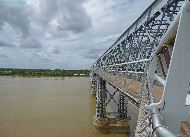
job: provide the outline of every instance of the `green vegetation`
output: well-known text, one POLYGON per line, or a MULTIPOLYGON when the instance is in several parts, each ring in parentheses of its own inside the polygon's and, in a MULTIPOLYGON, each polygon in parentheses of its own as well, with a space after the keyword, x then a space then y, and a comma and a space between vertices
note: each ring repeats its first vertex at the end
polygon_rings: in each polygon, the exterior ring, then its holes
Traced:
POLYGON ((5 68, 0 68, 0 76, 35 76, 39 77, 44 76, 69 76, 84 77, 88 77, 89 75, 89 70, 63 70, 57 69, 53 70, 47 69, 21 69, 5 68))

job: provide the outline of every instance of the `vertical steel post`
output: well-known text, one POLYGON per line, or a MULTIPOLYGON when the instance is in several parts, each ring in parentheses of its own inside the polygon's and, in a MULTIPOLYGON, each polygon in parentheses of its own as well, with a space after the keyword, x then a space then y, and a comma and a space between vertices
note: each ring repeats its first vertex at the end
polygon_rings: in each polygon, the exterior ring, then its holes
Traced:
POLYGON ((102 119, 106 117, 106 113, 105 100, 105 91, 104 86, 105 88, 105 83, 102 78, 98 77, 97 78, 97 85, 96 100, 96 118, 97 120, 102 119))
POLYGON ((92 87, 91 92, 94 96, 95 95, 97 90, 96 86, 97 88, 96 81, 96 75, 97 74, 93 73, 91 75, 91 89, 92 87))
POLYGON ((128 105, 127 99, 123 93, 119 92, 119 99, 118 103, 119 101, 118 106, 118 110, 119 118, 124 119, 128 117, 127 112, 127 103, 128 105))

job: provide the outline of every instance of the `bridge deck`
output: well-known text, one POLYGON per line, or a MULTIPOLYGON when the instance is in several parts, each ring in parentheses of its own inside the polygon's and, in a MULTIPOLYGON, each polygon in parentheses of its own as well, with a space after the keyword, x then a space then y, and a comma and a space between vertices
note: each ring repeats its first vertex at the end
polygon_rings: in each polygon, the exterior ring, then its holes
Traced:
MULTIPOLYGON (((136 80, 128 79, 120 75, 116 74, 110 73, 102 69, 99 69, 94 72, 97 74, 105 80, 113 85, 117 88, 121 90, 122 92, 127 93, 136 99, 138 99, 141 88, 141 82, 136 80)), ((161 98, 163 91, 163 87, 155 85, 154 84, 153 89, 156 102, 158 102, 161 98)))

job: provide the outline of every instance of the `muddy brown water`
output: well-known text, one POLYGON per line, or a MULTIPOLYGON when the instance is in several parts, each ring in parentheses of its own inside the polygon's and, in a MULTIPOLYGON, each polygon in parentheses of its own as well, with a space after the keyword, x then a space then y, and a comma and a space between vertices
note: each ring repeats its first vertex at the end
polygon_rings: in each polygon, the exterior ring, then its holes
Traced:
MULTIPOLYGON (((90 90, 89 78, 32 78, 10 77, 0 77, 0 137, 108 137, 126 137, 129 135, 123 134, 102 134, 97 132, 92 124, 92 118, 95 113, 95 97, 91 95, 90 90)), ((134 106, 130 105, 129 109, 132 116, 132 127, 135 127, 135 122, 137 115, 137 111, 134 106)), ((131 131, 135 130, 133 128, 131 131)))

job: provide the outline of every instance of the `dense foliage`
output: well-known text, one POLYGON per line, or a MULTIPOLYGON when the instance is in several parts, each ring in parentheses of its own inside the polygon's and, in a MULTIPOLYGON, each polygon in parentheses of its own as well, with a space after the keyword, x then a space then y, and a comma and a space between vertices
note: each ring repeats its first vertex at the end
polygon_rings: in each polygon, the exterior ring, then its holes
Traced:
POLYGON ((63 70, 57 69, 53 70, 47 69, 20 69, 4 68, 0 68, 0 75, 3 76, 77 76, 84 77, 89 76, 89 70, 63 70))

